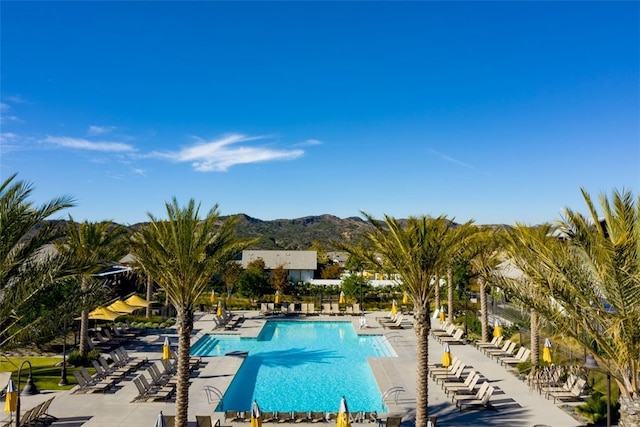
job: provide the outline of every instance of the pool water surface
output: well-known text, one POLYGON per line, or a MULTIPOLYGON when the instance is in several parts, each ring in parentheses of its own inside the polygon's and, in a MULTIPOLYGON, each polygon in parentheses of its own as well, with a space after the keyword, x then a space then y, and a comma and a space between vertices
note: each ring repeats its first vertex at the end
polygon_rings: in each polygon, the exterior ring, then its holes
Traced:
POLYGON ((386 412, 380 391, 367 361, 367 357, 396 357, 396 353, 382 335, 358 336, 351 322, 299 321, 268 321, 257 338, 242 338, 232 335, 206 335, 193 345, 191 353, 196 356, 221 356, 232 351, 249 352, 216 410, 231 410, 248 411, 255 398, 263 411, 310 411, 337 412, 341 396, 345 395, 351 412, 362 411, 386 412))

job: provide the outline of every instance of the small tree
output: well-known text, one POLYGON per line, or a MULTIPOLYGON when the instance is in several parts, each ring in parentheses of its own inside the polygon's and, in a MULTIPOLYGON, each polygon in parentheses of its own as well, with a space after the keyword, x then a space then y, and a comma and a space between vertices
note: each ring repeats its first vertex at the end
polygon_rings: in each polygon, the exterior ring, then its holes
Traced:
POLYGON ((342 290, 347 297, 357 299, 367 294, 370 288, 369 282, 363 276, 355 274, 351 274, 342 279, 342 290))
POLYGON ((338 263, 330 263, 322 268, 321 273, 321 279, 339 279, 341 276, 344 270, 338 263))
POLYGON ((286 270, 282 264, 271 271, 271 275, 268 280, 270 285, 276 290, 283 294, 289 282, 288 270, 286 270))

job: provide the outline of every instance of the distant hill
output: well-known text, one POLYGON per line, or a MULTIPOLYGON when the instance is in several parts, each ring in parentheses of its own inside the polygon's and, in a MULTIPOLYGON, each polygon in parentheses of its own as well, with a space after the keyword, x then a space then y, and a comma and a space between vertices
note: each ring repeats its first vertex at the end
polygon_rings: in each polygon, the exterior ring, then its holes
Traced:
MULTIPOLYGON (((230 215, 238 218, 236 232, 239 237, 246 238, 259 238, 259 242, 250 249, 275 250, 308 250, 316 240, 327 251, 336 250, 331 246, 331 241, 356 242, 363 233, 370 229, 371 225, 359 217, 341 218, 328 214, 291 219, 261 220, 249 216, 245 214, 230 215)), ((140 223, 129 226, 134 230, 138 229, 144 223, 140 223)), ((63 220, 56 220, 58 227, 67 223, 63 220)), ((227 219, 227 215, 220 218, 227 219)))

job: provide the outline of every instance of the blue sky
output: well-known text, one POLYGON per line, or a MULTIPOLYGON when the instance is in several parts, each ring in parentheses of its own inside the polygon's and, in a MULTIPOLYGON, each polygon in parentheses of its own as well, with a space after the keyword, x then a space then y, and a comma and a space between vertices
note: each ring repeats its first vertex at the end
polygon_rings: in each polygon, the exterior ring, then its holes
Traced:
POLYGON ((1 140, 0 174, 3 180, 14 173, 35 185, 34 200, 39 203, 64 194, 73 196, 78 206, 68 211, 77 220, 113 220, 130 225, 147 219, 147 212, 164 217, 164 202, 175 196, 183 204, 193 197, 207 210, 217 203, 223 215, 242 213, 261 219, 291 218, 328 213, 341 217, 359 216, 361 209, 376 216, 447 215, 461 221, 473 219, 478 223, 537 223, 558 219, 564 206, 584 211, 580 186, 594 195, 625 189, 640 193, 640 2, 624 2, 154 2, 1 2, 0 88, 1 140))

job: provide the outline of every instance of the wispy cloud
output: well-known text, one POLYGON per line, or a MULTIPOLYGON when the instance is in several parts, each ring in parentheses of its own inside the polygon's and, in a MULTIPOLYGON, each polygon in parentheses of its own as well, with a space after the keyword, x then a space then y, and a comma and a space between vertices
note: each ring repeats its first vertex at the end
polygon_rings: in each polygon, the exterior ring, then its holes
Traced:
POLYGON ((91 125, 93 126, 89 126, 87 133, 88 136, 94 136, 112 132, 117 127, 113 126, 101 126, 91 125))
POLYGON ((105 152, 135 152, 136 150, 134 147, 128 144, 117 142, 103 141, 95 142, 80 138, 47 136, 44 140, 45 142, 54 144, 62 147, 75 149, 105 152))
POLYGON ((310 146, 321 145, 324 143, 323 142, 317 139, 308 139, 304 141, 296 144, 294 145, 297 146, 310 146))
POLYGON ((27 102, 27 100, 20 95, 10 95, 12 96, 7 96, 6 99, 14 103, 22 104, 26 104, 27 102))
POLYGON ((206 172, 216 171, 221 172, 227 171, 230 167, 239 164, 246 164, 282 160, 292 160, 302 156, 305 152, 301 149, 287 150, 272 149, 267 146, 233 146, 239 143, 266 139, 266 136, 248 136, 240 134, 230 134, 216 140, 205 142, 201 140, 196 144, 176 152, 153 152, 152 156, 164 158, 179 162, 191 162, 192 167, 197 171, 206 172))
POLYGON ((443 159, 452 163, 454 163, 463 167, 473 169, 473 166, 470 165, 454 158, 439 152, 430 148, 427 148, 427 150, 443 159))
POLYGON ((0 103, 0 122, 4 123, 5 122, 22 122, 22 121, 18 116, 11 114, 7 114, 7 113, 11 108, 10 104, 4 103, 0 103))

